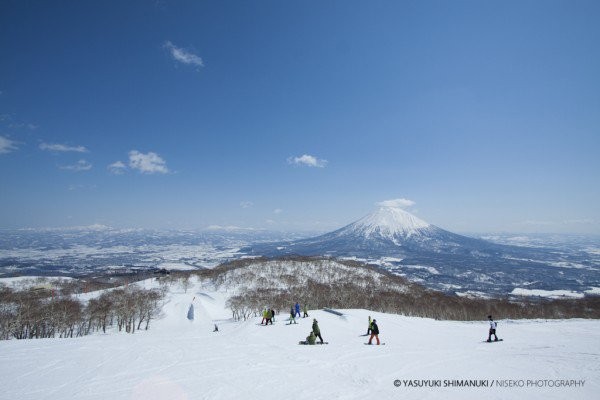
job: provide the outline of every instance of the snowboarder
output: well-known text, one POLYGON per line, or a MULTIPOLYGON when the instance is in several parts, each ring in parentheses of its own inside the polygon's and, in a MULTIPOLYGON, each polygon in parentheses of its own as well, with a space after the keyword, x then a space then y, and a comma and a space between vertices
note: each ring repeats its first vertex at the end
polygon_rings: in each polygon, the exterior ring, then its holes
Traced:
POLYGON ((492 315, 488 315, 488 320, 490 324, 489 333, 488 337, 487 342, 492 342, 491 337, 493 334, 495 338, 494 341, 498 341, 498 338, 496 334, 497 323, 493 320, 492 315))
POLYGON ((295 307, 291 306, 290 311, 290 320, 289 318, 290 324, 289 322, 290 326, 292 323, 297 324, 296 320, 295 319, 295 313, 294 308, 295 307))
POLYGON ((309 335, 306 339, 305 341, 301 341, 300 344, 307 345, 315 345, 316 343, 316 338, 313 332, 311 331, 309 335))
POLYGON ((215 323, 213 332, 218 332, 219 330, 217 324, 216 325, 215 323))
POLYGON ((305 318, 309 316, 307 312, 307 306, 308 305, 304 304, 303 311, 303 318, 305 318))
POLYGON ((295 308, 296 314, 294 315, 298 315, 296 316, 301 317, 300 310, 300 305, 297 301, 295 304, 295 308))
POLYGON ((261 326, 266 320, 268 322, 267 318, 268 314, 266 307, 265 307, 262 312, 263 318, 261 322, 261 326))
POLYGON ((316 319, 313 319, 312 330, 315 336, 319 338, 321 342, 322 345, 324 342, 319 329, 318 322, 316 319))
POLYGON ((375 337, 377 341, 377 345, 380 345, 380 341, 378 337, 379 331, 378 327, 376 323, 376 320, 374 319, 371 324, 370 326, 371 334, 368 344, 371 345, 373 337, 375 337))

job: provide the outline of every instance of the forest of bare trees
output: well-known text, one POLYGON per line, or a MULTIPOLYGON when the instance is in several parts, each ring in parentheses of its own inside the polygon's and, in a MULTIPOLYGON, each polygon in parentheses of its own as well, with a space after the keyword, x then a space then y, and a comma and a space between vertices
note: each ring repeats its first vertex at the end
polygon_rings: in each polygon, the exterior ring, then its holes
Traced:
POLYGON ((226 303, 235 319, 245 319, 258 314, 266 306, 285 311, 297 301, 308 304, 311 309, 329 308, 362 309, 413 316, 449 320, 480 320, 491 314, 511 319, 534 318, 554 319, 561 318, 600 318, 600 296, 587 296, 582 299, 520 299, 502 298, 490 299, 461 297, 426 289, 401 277, 361 263, 317 258, 296 257, 287 259, 269 260, 243 260, 225 264, 207 273, 217 287, 238 287, 226 303))
POLYGON ((36 287, 14 289, 7 287, 0 287, 0 339, 61 338, 83 336, 98 331, 106 332, 107 328, 116 327, 120 331, 132 333, 139 329, 148 329, 151 320, 158 315, 164 292, 156 289, 148 290, 139 288, 133 284, 125 288, 119 288, 105 291, 96 298, 90 299, 87 303, 77 300, 74 296, 57 293, 52 289, 36 287))

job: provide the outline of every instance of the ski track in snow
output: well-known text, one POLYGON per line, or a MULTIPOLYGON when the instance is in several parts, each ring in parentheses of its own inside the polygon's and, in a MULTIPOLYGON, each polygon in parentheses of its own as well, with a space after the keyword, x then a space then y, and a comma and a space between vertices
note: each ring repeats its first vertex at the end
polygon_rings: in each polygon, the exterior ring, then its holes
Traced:
POLYGON ((150 331, 140 331, 132 335, 116 332, 71 339, 10 340, 0 342, 0 374, 3 378, 0 399, 206 399, 315 399, 324 398, 347 399, 382 398, 455 399, 534 399, 595 398, 600 388, 600 321, 577 320, 561 321, 499 321, 498 335, 506 340, 501 343, 482 343, 487 337, 487 323, 438 321, 358 310, 344 310, 344 317, 321 311, 309 311, 310 318, 298 318, 298 324, 287 326, 288 310, 282 310, 273 326, 258 326, 260 316, 241 322, 232 322, 224 305, 228 294, 197 285, 186 293, 174 288, 163 306, 163 318, 151 322, 150 331), (394 379, 586 379, 584 388, 398 388, 393 386, 394 379), (309 334, 313 317, 317 317, 326 346, 301 346, 297 344, 309 334), (365 346, 368 315, 377 319, 381 332, 380 338, 387 346, 365 346), (186 314, 194 295, 195 321, 187 321, 186 314), (219 325, 219 333, 213 333, 214 322, 219 325))

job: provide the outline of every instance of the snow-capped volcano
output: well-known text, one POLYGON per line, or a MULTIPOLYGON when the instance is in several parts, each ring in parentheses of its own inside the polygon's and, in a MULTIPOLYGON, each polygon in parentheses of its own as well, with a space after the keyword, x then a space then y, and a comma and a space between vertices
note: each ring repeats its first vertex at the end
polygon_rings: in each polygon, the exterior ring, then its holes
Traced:
POLYGON ((406 237, 423 233, 432 226, 428 223, 420 219, 408 212, 402 209, 393 207, 381 207, 375 212, 366 216, 344 228, 345 231, 351 231, 364 236, 368 238, 377 236, 392 239, 399 236, 406 237))

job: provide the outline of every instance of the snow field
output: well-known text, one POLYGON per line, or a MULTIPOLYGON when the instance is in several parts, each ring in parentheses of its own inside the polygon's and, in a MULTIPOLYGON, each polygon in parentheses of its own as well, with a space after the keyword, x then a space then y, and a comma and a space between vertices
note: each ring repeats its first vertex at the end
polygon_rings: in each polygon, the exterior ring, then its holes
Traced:
MULTIPOLYGON (((260 326, 261 317, 234 323, 224 304, 230 293, 216 291, 197 282, 186 294, 174 284, 167 298, 161 319, 152 321, 149 330, 131 334, 107 333, 72 339, 13 340, 0 342, 0 375, 2 379, 1 399, 230 399, 362 399, 367 398, 390 399, 513 399, 563 399, 569 397, 584 399, 596 398, 600 388, 600 321, 575 320, 561 321, 499 321, 498 335, 506 340, 500 343, 486 343, 488 325, 485 321, 474 323, 442 321, 376 313, 366 310, 342 310, 345 316, 341 317, 322 311, 309 311, 310 318, 297 318, 298 324, 286 326, 289 310, 280 310, 274 326, 260 326), (511 380, 566 379, 585 380, 584 387, 572 388, 396 387, 393 382, 397 380, 511 380), (377 320, 385 346, 365 346, 368 315, 377 320), (310 333, 313 317, 317 318, 326 346, 303 346, 297 344, 310 333), (194 295, 195 320, 190 322, 185 318, 194 295), (215 323, 219 324, 219 333, 212 333, 215 323)), ((146 282, 144 287, 152 287, 155 282, 146 282)))

